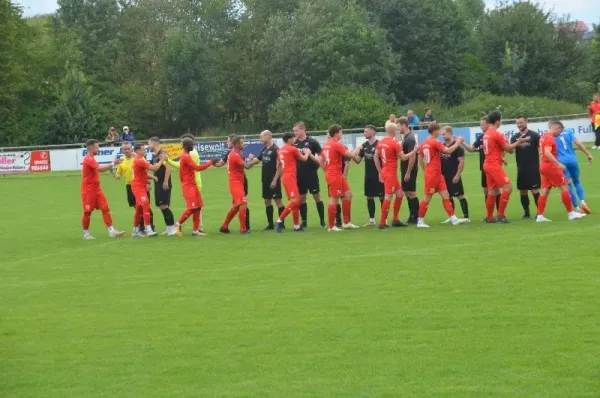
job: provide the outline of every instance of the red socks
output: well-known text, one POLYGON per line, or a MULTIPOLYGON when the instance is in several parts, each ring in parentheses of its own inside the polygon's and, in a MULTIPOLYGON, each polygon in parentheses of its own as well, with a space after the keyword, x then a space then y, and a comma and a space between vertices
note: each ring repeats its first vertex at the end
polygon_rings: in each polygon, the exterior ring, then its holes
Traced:
POLYGON ((429 204, 429 203, 424 200, 420 203, 418 217, 422 219, 426 217, 425 216, 427 212, 429 204))
POLYGON ((395 201, 394 202, 393 217, 393 221, 399 221, 399 214, 401 207, 403 198, 401 197, 396 197, 395 201))
POLYGON ((562 191, 561 194, 561 199, 567 211, 567 212, 571 213, 574 209, 571 196, 569 192, 570 191, 562 191))
POLYGON ((84 212, 83 214, 82 221, 82 226, 85 231, 89 230, 91 215, 92 214, 88 212, 84 212))
POLYGON ((178 222, 180 224, 178 225, 182 225, 192 214, 192 211, 189 209, 185 209, 187 210, 183 213, 178 222))
POLYGON ((231 208, 227 214, 222 227, 226 229, 229 228, 229 225, 235 216, 238 212, 239 209, 237 208, 231 208))
POLYGON ((490 220, 494 218, 494 211, 496 200, 496 196, 492 195, 488 195, 486 201, 487 219, 490 220))
POLYGON ((200 226, 200 211, 198 208, 196 212, 195 210, 193 213, 193 231, 198 231, 200 226))
POLYGON ((247 214, 247 210, 245 207, 238 212, 238 214, 240 225, 240 230, 241 232, 245 232, 247 230, 246 225, 247 214))
POLYGON ((498 211, 498 216, 500 217, 504 217, 507 206, 510 198, 511 192, 512 191, 503 190, 503 191, 500 197, 500 205, 498 211))
POLYGON ((450 200, 451 199, 443 199, 443 206, 445 210, 449 217, 451 217, 455 215, 454 209, 450 200))
POLYGON ((337 206, 334 204, 329 204, 328 209, 328 225, 329 229, 332 229, 335 225, 335 218, 337 211, 337 206))
POLYGON ((350 223, 351 202, 351 200, 342 200, 342 211, 344 225, 350 223))
POLYGON ((106 209, 107 210, 103 210, 102 213, 103 220, 107 228, 113 226, 113 223, 111 215, 110 210, 106 209))
POLYGON ((381 213, 380 225, 385 225, 387 224, 387 220, 391 204, 390 200, 386 199, 385 198, 382 204, 381 213))
POLYGON ((294 226, 300 225, 300 214, 299 210, 301 205, 300 206, 300 202, 292 202, 291 207, 292 205, 292 217, 294 226))
POLYGON ((135 209, 133 224, 134 228, 138 227, 140 224, 141 223, 143 214, 142 209, 140 206, 136 206, 135 209))
POLYGON ((544 214, 547 203, 548 197, 543 195, 541 195, 538 200, 537 209, 537 215, 539 216, 544 214))

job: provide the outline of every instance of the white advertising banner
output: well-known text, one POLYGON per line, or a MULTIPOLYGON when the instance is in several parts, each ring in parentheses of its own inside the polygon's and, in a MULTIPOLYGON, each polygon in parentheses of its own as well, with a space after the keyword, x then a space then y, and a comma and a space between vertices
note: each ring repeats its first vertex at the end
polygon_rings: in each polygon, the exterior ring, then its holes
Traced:
MULTIPOLYGON (((563 120, 562 122, 566 129, 571 129, 575 134, 577 138, 582 142, 594 142, 595 136, 589 118, 583 119, 563 120)), ((538 134, 542 135, 548 131, 548 121, 529 123, 527 128, 538 132, 538 134)), ((518 132, 516 124, 501 125, 499 130, 509 137, 518 132)), ((477 134, 481 134, 481 131, 479 127, 471 127, 471 142, 474 142, 477 134)))
POLYGON ((5 152, 0 154, 0 174, 28 173, 30 169, 31 152, 5 152))

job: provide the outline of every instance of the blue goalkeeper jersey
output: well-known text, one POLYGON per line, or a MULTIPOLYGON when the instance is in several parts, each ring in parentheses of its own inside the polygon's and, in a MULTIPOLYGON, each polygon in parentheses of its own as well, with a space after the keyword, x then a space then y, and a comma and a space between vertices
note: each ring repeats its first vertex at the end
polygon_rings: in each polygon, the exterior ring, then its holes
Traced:
POLYGON ((563 164, 577 163, 577 159, 573 143, 575 142, 576 138, 573 129, 566 129, 556 138, 557 149, 558 161, 563 164))

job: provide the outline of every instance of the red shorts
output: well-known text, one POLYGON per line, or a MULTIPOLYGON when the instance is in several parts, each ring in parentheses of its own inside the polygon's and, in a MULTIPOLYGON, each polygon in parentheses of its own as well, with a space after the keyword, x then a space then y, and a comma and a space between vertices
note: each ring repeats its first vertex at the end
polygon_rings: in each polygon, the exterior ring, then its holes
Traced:
POLYGON ((546 189, 564 186, 564 185, 568 185, 568 181, 565 176, 563 171, 561 171, 558 167, 554 166, 541 166, 540 170, 542 185, 542 189, 546 189))
POLYGON ((343 197, 346 192, 350 191, 350 189, 346 179, 343 175, 338 176, 333 176, 327 177, 326 175, 326 180, 328 184, 329 190, 329 198, 339 198, 343 197))
POLYGON ((200 192, 197 187, 182 187, 182 192, 184 199, 186 203, 186 209, 190 210, 194 209, 203 208, 203 203, 202 198, 200 192))
POLYGON ((285 190, 288 200, 292 200, 300 198, 299 197, 299 191, 296 178, 284 178, 286 179, 282 179, 282 184, 285 190))
POLYGON ((96 209, 104 209, 108 210, 108 203, 106 198, 102 190, 98 189, 99 190, 88 191, 82 194, 82 200, 83 210, 86 212, 90 212, 96 209))
POLYGON ((489 190, 502 188, 504 186, 510 184, 510 180, 507 174, 504 169, 501 165, 484 165, 483 170, 486 175, 487 187, 489 190))
POLYGON ((242 185, 230 185, 229 187, 232 198, 232 202, 233 206, 237 206, 246 205, 247 203, 247 199, 245 193, 244 186, 242 185))
POLYGON ((134 190, 132 191, 134 195, 136 204, 136 206, 140 206, 144 207, 145 206, 149 206, 149 201, 147 192, 144 188, 144 190, 138 191, 134 190))
POLYGON ((436 193, 447 191, 447 186, 445 180, 441 174, 437 175, 425 175, 425 190, 424 192, 426 196, 432 195, 436 193))
POLYGON ((401 190, 401 185, 398 179, 397 175, 386 175, 382 174, 382 176, 384 183, 384 192, 386 195, 390 195, 394 194, 398 191, 401 190))

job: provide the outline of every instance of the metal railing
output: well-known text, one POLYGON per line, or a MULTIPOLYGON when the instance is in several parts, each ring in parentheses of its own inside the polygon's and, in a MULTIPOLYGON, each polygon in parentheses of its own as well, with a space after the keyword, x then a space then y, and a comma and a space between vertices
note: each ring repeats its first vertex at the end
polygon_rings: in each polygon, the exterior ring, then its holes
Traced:
MULTIPOLYGON (((85 143, 72 143, 74 144, 50 145, 39 145, 12 147, 0 147, 0 152, 24 151, 62 149, 72 149, 85 148, 85 143)), ((528 118, 528 122, 540 122, 555 119, 567 120, 581 118, 587 118, 589 115, 585 113, 575 114, 551 116, 545 116, 528 118)), ((437 122, 442 125, 450 125, 454 127, 473 127, 479 125, 479 120, 474 121, 458 122, 437 122)), ((196 142, 221 141, 226 140, 226 136, 201 136, 196 138, 196 142)), ((240 134, 245 140, 257 140, 259 136, 260 132, 253 134, 240 134)), ((345 128, 343 132, 352 133, 362 132, 364 127, 358 127, 354 128, 345 128)), ((323 135, 327 134, 326 130, 307 131, 308 136, 323 135)), ((176 143, 180 141, 178 138, 168 138, 161 141, 165 143, 176 143)), ((101 146, 119 146, 121 143, 108 143, 100 142, 101 146)), ((504 119, 503 124, 512 124, 516 122, 516 119, 504 119)), ((285 133, 277 133, 272 135, 279 139, 285 133)), ((377 131, 383 131, 385 127, 379 126, 377 131)), ((411 126, 412 128, 419 129, 419 126, 411 126)), ((140 140, 144 141, 148 138, 143 138, 140 140)))

